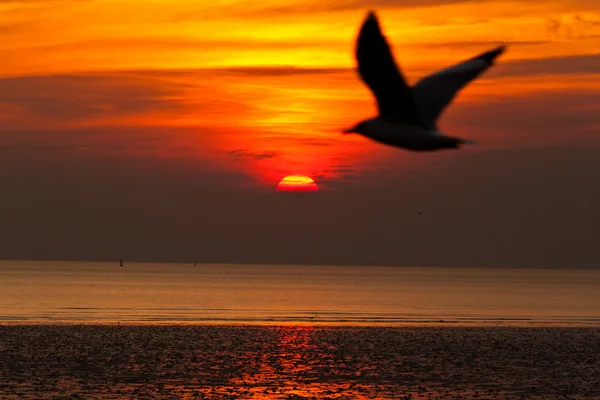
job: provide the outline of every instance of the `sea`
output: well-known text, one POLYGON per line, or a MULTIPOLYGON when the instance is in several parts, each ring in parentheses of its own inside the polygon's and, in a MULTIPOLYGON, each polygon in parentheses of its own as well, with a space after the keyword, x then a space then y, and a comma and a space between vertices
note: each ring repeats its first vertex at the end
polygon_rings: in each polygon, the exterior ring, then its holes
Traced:
POLYGON ((16 261, 0 261, 0 324, 240 324, 262 325, 305 324, 400 326, 407 325, 555 325, 600 326, 600 270, 422 267, 265 265, 124 262, 123 268, 118 262, 16 261))

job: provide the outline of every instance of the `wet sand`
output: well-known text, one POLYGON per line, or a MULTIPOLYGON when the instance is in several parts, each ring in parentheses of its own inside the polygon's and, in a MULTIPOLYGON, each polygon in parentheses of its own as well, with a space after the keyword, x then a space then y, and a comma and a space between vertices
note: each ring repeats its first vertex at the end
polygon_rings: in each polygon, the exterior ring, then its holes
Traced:
POLYGON ((272 399, 403 399, 459 398, 464 399, 600 399, 600 328, 562 327, 408 327, 254 326, 6 325, 0 327, 0 399, 62 398, 109 399, 131 398, 272 399))

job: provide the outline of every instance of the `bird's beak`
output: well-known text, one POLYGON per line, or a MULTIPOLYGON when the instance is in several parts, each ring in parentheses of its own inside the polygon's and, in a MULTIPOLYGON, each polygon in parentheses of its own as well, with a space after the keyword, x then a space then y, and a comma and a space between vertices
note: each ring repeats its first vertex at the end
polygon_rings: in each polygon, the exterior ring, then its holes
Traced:
POLYGON ((356 132, 355 127, 353 127, 345 129, 341 132, 344 134, 349 134, 354 133, 356 132))

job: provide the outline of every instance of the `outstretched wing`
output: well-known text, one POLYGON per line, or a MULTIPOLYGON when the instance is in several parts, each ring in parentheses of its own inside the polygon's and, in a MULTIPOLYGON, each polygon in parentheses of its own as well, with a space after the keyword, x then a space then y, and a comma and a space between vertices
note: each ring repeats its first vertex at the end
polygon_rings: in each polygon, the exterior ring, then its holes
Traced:
POLYGON ((461 89, 493 65, 496 58, 505 51, 505 45, 481 54, 455 65, 432 74, 422 79, 414 86, 413 91, 416 103, 421 114, 422 119, 429 128, 435 128, 437 120, 443 111, 461 89))
POLYGON ((355 56, 357 61, 359 75, 375 96, 381 118, 401 122, 422 125, 412 91, 394 60, 391 50, 385 37, 382 33, 376 14, 371 10, 364 21, 357 39, 355 56))

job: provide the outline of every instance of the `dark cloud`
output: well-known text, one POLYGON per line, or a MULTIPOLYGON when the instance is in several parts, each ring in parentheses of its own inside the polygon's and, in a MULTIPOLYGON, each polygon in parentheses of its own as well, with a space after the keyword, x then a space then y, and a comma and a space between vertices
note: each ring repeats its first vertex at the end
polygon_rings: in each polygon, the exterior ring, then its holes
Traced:
POLYGON ((546 19, 546 26, 549 34, 553 35, 554 39, 565 38, 570 40, 578 38, 591 38, 597 36, 597 27, 600 26, 600 19, 592 19, 577 12, 572 19, 567 20, 562 17, 550 17, 546 19), (588 31, 592 29, 592 34, 588 31))
POLYGON ((351 167, 341 166, 334 166, 334 167, 327 170, 325 171, 327 172, 342 173, 346 174, 349 173, 353 173, 354 171, 351 167))
MULTIPOLYGON (((66 157, 86 157, 110 159, 114 157, 121 158, 141 158, 180 160, 195 163, 206 163, 221 169, 220 161, 226 156, 226 150, 213 143, 213 138, 221 133, 213 128, 207 127, 178 127, 148 126, 88 126, 79 128, 43 129, 26 129, 14 130, 0 129, 0 150, 4 156, 12 153, 33 159, 50 157, 53 153, 60 154, 66 157), (186 138, 193 138, 193 146, 190 146, 186 138)), ((17 173, 13 178, 17 180, 22 177, 17 173)))
POLYGON ((6 23, 2 23, 1 25, 0 23, 0 33, 7 34, 11 33, 15 30, 19 28, 23 24, 6 23))
POLYGON ((296 141, 304 145, 320 147, 327 146, 332 146, 336 145, 337 141, 338 140, 332 139, 325 139, 303 138, 295 138, 296 141))
POLYGON ((600 26, 600 19, 589 19, 589 18, 578 13, 579 14, 575 14, 575 20, 579 23, 583 24, 584 25, 596 26, 600 26))
POLYGON ((0 104, 10 105, 26 110, 28 114, 43 117, 51 116, 64 121, 106 117, 114 117, 142 113, 150 113, 156 111, 172 111, 179 110, 182 106, 174 98, 178 91, 178 87, 151 84, 137 80, 133 77, 123 77, 72 75, 60 75, 51 77, 39 76, 0 79, 0 104))
POLYGON ((533 46, 551 43, 551 41, 491 41, 481 40, 477 41, 473 40, 474 41, 454 41, 430 43, 420 43, 416 45, 403 44, 403 47, 438 48, 466 48, 475 50, 478 49, 483 49, 484 52, 487 47, 495 47, 503 44, 507 46, 533 46))
POLYGON ((252 152, 247 150, 241 149, 236 150, 232 150, 228 152, 230 157, 235 160, 243 160, 248 159, 258 161, 277 157, 281 154, 276 151, 252 152))
MULTIPOLYGON (((583 78, 592 79, 594 75, 600 75, 600 54, 592 54, 588 55, 578 55, 550 57, 536 59, 514 60, 505 60, 500 58, 494 66, 482 76, 486 79, 496 79, 500 80, 507 77, 516 78, 520 77, 543 78, 549 82, 553 79, 579 79, 583 78)), ((408 76, 413 78, 415 82, 423 76, 442 68, 462 62, 463 58, 451 63, 447 63, 433 67, 426 68, 421 68, 417 70, 405 70, 408 76)), ((482 43, 473 47, 473 53, 464 57, 466 59, 498 44, 494 42, 491 42, 486 45, 482 43)), ((402 58, 398 56, 400 65, 402 62, 402 58)), ((448 44, 449 48, 453 44, 448 44)), ((510 46, 507 51, 510 52, 510 46)))
MULTIPOLYGON (((225 50, 236 51, 240 49, 262 49, 286 51, 290 49, 290 42, 286 40, 279 40, 275 38, 271 40, 254 40, 250 42, 245 38, 226 40, 195 38, 177 36, 171 37, 167 36, 145 37, 127 37, 111 39, 80 40, 65 42, 27 46, 27 50, 33 52, 47 51, 52 52, 79 52, 89 50, 96 52, 113 51, 117 48, 130 48, 162 51, 175 49, 182 50, 195 50, 200 52, 221 51, 225 50)), ((325 40, 294 40, 293 45, 294 49, 309 48, 329 48, 339 45, 339 41, 325 40)), ((8 31, 15 29, 17 25, 4 27, 8 31)), ((243 72, 244 68, 240 67, 239 72, 243 72)), ((4 29, 0 24, 0 30, 4 29)))
MULTIPOLYGON (((248 16, 269 18, 275 15, 297 15, 359 10, 364 11, 372 9, 380 10, 389 9, 415 8, 422 7, 431 7, 454 4, 491 2, 496 0, 372 0, 368 1, 360 0, 323 0, 319 1, 311 0, 309 1, 297 2, 289 4, 264 3, 261 5, 253 4, 249 4, 245 7, 234 10, 229 9, 229 15, 236 17, 248 17, 248 16)), ((210 9, 202 8, 201 10, 180 15, 179 19, 183 20, 190 19, 205 18, 212 15, 210 9)), ((213 11, 214 15, 219 15, 222 9, 216 7, 213 11)))
POLYGON ((314 174, 313 177, 320 186, 322 188, 333 190, 339 189, 339 188, 357 181, 360 179, 362 174, 357 170, 351 166, 335 165, 331 167, 314 174))
MULTIPOLYGON (((315 11, 334 11, 353 10, 376 9, 384 9, 389 8, 396 9, 414 7, 428 7, 455 4, 460 4, 477 2, 481 3, 495 0, 371 0, 367 2, 363 0, 324 0, 320 1, 305 1, 301 5, 297 5, 292 9, 297 12, 302 11, 310 12, 315 11)), ((280 7, 279 10, 284 10, 289 9, 286 7, 280 7)))
POLYGON ((213 80, 208 81, 210 73, 205 71, 127 71, 129 72, 18 77, 14 78, 0 78, 0 120, 4 118, 17 128, 21 125, 30 127, 32 123, 45 130, 74 123, 85 122, 98 125, 115 124, 117 119, 135 116, 143 116, 147 118, 185 118, 189 116, 232 114, 243 112, 252 112, 253 104, 235 99, 223 93, 221 87, 213 80), (202 96, 193 97, 188 94, 192 91, 203 93, 202 96))
POLYGON ((507 94, 501 97, 490 96, 488 99, 476 102, 462 102, 463 97, 459 97, 457 103, 451 106, 442 120, 441 126, 450 131, 459 129, 469 135, 475 135, 482 145, 496 135, 500 136, 499 142, 503 141, 516 146, 520 145, 552 142, 564 144, 586 141, 597 142, 600 138, 590 127, 600 126, 600 105, 597 100, 599 96, 593 88, 587 91, 577 91, 563 88, 547 91, 528 93, 507 94))

